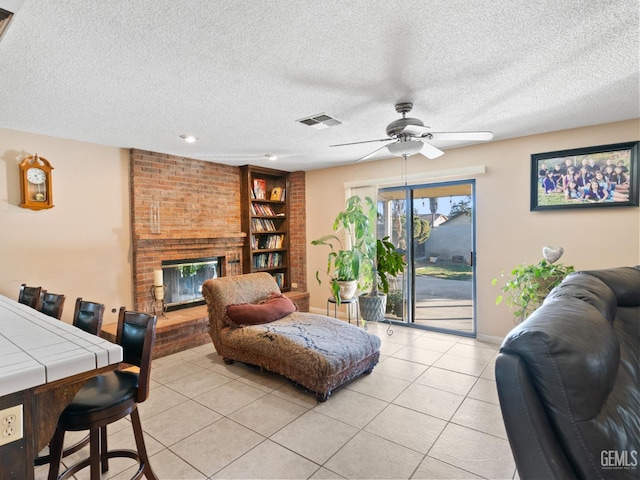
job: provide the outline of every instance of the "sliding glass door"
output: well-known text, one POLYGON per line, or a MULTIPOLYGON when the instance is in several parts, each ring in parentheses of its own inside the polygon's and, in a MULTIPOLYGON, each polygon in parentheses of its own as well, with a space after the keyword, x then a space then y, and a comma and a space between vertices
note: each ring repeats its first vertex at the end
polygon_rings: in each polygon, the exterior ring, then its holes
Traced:
POLYGON ((390 291, 387 302, 387 318, 392 321, 402 322, 416 327, 450 332, 475 337, 474 302, 474 214, 474 181, 463 181, 446 183, 388 188, 378 191, 378 238, 388 236, 398 250, 405 254, 407 269, 390 291))

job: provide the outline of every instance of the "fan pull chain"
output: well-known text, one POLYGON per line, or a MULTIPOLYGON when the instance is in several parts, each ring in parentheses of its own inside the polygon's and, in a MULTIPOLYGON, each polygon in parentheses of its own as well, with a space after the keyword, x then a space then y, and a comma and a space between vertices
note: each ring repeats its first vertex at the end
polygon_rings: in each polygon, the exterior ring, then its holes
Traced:
POLYGON ((407 157, 409 157, 405 154, 406 155, 402 155, 404 160, 403 162, 402 175, 403 181, 405 186, 407 186, 407 157))

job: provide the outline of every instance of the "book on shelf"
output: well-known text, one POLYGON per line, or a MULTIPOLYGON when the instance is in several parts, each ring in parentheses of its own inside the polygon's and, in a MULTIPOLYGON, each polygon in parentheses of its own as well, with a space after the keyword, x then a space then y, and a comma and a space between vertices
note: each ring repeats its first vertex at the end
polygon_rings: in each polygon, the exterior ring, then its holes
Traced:
POLYGON ((282 234, 278 235, 273 235, 271 241, 271 245, 273 246, 269 247, 275 249, 283 248, 284 240, 284 236, 285 235, 282 234))
POLYGON ((264 179, 254 179, 253 182, 253 192, 255 196, 256 199, 266 200, 266 180, 264 179))
POLYGON ((274 235, 260 235, 260 238, 256 238, 256 236, 252 236, 252 247, 254 250, 259 249, 279 249, 283 248, 284 240, 284 234, 276 234, 274 235))
POLYGON ((260 232, 277 231, 276 225, 273 220, 262 218, 252 218, 252 230, 256 232, 260 232))
POLYGON ((284 200, 284 196, 285 190, 281 187, 274 187, 271 192, 270 200, 275 201, 282 201, 284 200))
POLYGON ((267 204, 256 203, 252 203, 250 208, 252 215, 263 216, 277 216, 275 212, 271 206, 267 204))
POLYGON ((284 285, 284 273, 273 273, 272 275, 274 278, 278 286, 278 287, 282 289, 284 285))
POLYGON ((274 252, 270 253, 265 253, 254 255, 253 260, 253 269, 262 269, 275 267, 279 267, 283 266, 283 254, 279 252, 274 252))

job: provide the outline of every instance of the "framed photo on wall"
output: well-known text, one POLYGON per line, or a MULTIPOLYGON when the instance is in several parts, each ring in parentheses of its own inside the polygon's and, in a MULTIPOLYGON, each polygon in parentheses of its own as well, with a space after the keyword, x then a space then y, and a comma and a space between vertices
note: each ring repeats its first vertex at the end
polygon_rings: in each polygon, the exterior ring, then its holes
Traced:
POLYGON ((589 147, 552 152, 531 154, 531 211, 561 209, 608 207, 638 206, 638 155, 640 141, 589 147))

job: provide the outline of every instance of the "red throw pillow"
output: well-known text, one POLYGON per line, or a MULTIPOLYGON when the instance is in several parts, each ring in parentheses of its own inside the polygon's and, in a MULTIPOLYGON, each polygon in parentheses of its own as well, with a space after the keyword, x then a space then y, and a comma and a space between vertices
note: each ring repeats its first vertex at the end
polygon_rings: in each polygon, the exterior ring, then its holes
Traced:
POLYGON ((238 326, 262 324, 271 322, 281 318, 297 310, 296 305, 286 296, 279 294, 273 294, 259 304, 231 304, 226 307, 226 319, 229 324, 233 326, 238 326))

